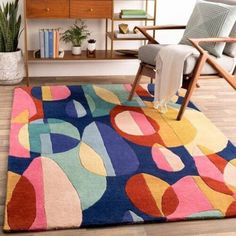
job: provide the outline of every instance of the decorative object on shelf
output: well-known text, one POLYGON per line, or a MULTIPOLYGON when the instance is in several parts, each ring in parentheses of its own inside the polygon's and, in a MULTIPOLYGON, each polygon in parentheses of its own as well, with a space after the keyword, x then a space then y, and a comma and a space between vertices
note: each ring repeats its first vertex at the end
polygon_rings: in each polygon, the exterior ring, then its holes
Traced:
POLYGON ((61 40, 62 40, 66 43, 72 43, 72 54, 75 55, 80 55, 82 51, 81 50, 81 46, 83 42, 90 34, 90 33, 87 29, 87 25, 82 21, 80 20, 78 24, 77 22, 62 34, 61 40))
POLYGON ((125 34, 118 32, 120 31, 116 31, 114 32, 115 34, 115 38, 125 39, 127 38, 132 39, 130 38, 137 39, 143 39, 144 37, 140 32, 138 33, 133 32, 129 32, 125 34))
POLYGON ((62 58, 60 59, 64 58, 65 52, 64 50, 60 48, 59 51, 59 58, 62 58))
POLYGON ((90 57, 95 57, 96 55, 96 40, 94 39, 90 39, 89 41, 88 39, 87 52, 87 56, 90 57))
POLYGON ((147 12, 145 10, 139 9, 138 10, 134 9, 124 9, 126 10, 121 10, 120 17, 126 19, 124 18, 128 19, 131 18, 129 19, 138 18, 147 18, 147 12))
POLYGON ((59 29, 42 29, 39 31, 40 51, 40 58, 59 58, 59 42, 60 38, 59 33, 59 29))
POLYGON ((13 1, 15 2, 0 6, 0 84, 16 84, 22 81, 25 73, 24 63, 23 56, 21 51, 18 47, 18 41, 22 31, 21 29, 21 15, 18 16, 18 0, 13 1))
POLYGON ((121 23, 123 24, 119 24, 119 33, 123 34, 127 34, 129 31, 129 29, 128 24, 121 23))
POLYGON ((144 37, 142 33, 140 33, 140 31, 133 29, 133 31, 130 31, 127 24, 120 24, 119 27, 119 31, 115 31, 114 33, 116 38, 119 39, 127 39, 125 38, 134 39, 143 39, 144 37), (127 33, 124 33, 125 32, 127 33))
MULTIPOLYGON (((41 56, 41 50, 40 49, 38 50, 33 51, 33 58, 37 59, 47 59, 45 57, 43 58, 41 56)), ((60 58, 60 59, 64 58, 64 50, 62 49, 58 49, 58 56, 55 58, 53 59, 60 58)), ((50 59, 49 57, 48 59, 50 59)))

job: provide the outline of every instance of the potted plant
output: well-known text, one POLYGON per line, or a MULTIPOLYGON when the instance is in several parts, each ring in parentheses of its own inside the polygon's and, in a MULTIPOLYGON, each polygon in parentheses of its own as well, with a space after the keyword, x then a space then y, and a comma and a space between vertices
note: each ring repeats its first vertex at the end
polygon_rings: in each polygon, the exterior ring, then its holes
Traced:
POLYGON ((83 21, 79 21, 79 23, 76 23, 63 33, 61 39, 62 40, 66 43, 72 43, 72 54, 75 55, 80 55, 81 53, 81 47, 82 43, 90 34, 90 33, 87 29, 87 27, 83 21))
POLYGON ((14 0, 16 1, 5 4, 0 5, 0 84, 14 84, 18 83, 22 81, 25 73, 23 56, 21 51, 18 47, 18 41, 22 31, 21 29, 21 15, 18 15, 18 4, 19 0, 14 0))

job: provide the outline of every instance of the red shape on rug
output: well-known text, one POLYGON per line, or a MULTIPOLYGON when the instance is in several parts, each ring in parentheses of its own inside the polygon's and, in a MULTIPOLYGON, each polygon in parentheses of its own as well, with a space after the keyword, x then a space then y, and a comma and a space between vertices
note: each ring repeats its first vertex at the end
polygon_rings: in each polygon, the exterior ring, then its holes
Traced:
POLYGON ((212 155, 207 155, 207 156, 216 167, 220 170, 223 175, 224 171, 224 170, 228 162, 218 155, 216 154, 210 154, 212 155))
POLYGON ((226 184, 219 181, 215 180, 211 178, 205 177, 201 177, 206 184, 212 189, 219 192, 229 195, 233 195, 234 193, 225 185, 226 184))
POLYGON ((123 106, 117 105, 110 113, 110 117, 112 125, 118 134, 119 134, 126 139, 134 143, 145 146, 152 146, 157 143, 163 146, 165 146, 165 144, 162 139, 160 135, 158 133, 160 126, 151 118, 146 115, 141 108, 135 107, 123 106), (123 132, 117 125, 115 121, 116 116, 121 113, 126 111, 132 111, 143 114, 156 132, 156 133, 149 135, 133 135, 123 132))
POLYGON ((30 122, 38 119, 42 119, 44 118, 44 114, 42 101, 41 101, 37 99, 33 96, 32 95, 31 90, 32 92, 32 87, 22 87, 21 89, 28 93, 31 98, 33 101, 37 110, 37 114, 30 118, 29 122, 30 120, 30 122))
POLYGON ((169 215, 173 213, 174 213, 174 212, 178 206, 179 202, 179 201, 176 194, 171 186, 165 191, 165 192, 162 198, 162 210, 163 214, 168 216, 169 215))
POLYGON ((32 185, 29 181, 28 179, 23 176, 22 175, 19 181, 16 185, 14 190, 12 194, 12 197, 8 204, 7 209, 8 219, 8 223, 11 229, 14 230, 18 230, 22 229, 25 230, 30 228, 34 221, 36 216, 36 198, 34 189, 32 185))
POLYGON ((132 202, 135 206, 136 207, 147 214, 158 217, 162 216, 162 215, 156 204, 156 203, 148 187, 142 174, 132 177, 127 183, 126 188, 126 192, 129 197, 132 201, 132 202))
POLYGON ((228 208, 225 215, 228 217, 232 217, 235 216, 236 208, 236 201, 232 203, 228 208))

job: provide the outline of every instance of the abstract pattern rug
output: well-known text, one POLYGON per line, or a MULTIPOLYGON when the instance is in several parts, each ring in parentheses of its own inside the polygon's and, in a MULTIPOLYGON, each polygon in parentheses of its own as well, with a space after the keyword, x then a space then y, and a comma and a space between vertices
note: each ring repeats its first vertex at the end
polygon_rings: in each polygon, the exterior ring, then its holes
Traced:
POLYGON ((183 99, 181 96, 175 96, 169 105, 169 111, 165 114, 161 114, 152 108, 153 92, 153 85, 140 85, 132 102, 126 101, 131 85, 84 85, 82 86, 51 86, 15 89, 11 124, 7 192, 4 231, 20 231, 43 230, 124 224, 148 222, 160 222, 198 219, 236 217, 236 148, 192 103, 189 106, 181 122, 175 120, 178 110, 183 99))

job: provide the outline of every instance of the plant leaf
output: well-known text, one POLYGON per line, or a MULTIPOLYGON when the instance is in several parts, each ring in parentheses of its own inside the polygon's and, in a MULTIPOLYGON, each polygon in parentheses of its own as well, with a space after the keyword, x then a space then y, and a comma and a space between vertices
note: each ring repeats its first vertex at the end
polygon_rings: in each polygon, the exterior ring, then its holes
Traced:
POLYGON ((18 12, 19 0, 15 0, 15 1, 11 3, 3 4, 0 7, 0 50, 3 51, 7 52, 16 51, 18 47, 18 41, 22 30, 20 30, 22 20, 20 14, 18 17, 18 12))
POLYGON ((66 43, 72 43, 73 46, 81 46, 82 42, 90 35, 89 30, 88 32, 87 27, 83 21, 78 21, 80 22, 77 22, 62 34, 61 40, 65 42, 66 43))

